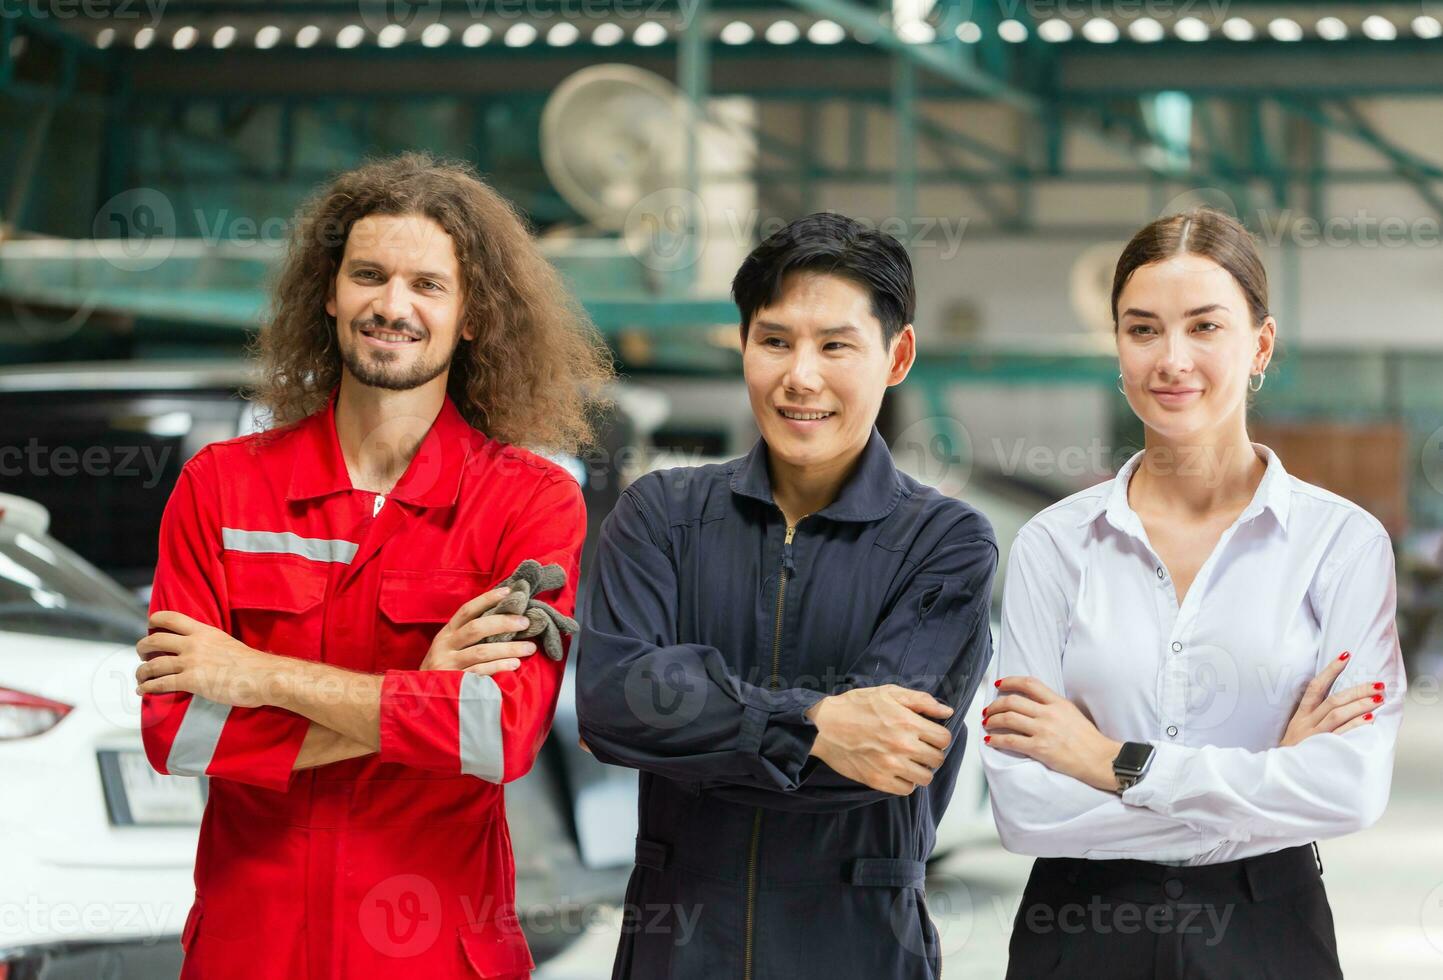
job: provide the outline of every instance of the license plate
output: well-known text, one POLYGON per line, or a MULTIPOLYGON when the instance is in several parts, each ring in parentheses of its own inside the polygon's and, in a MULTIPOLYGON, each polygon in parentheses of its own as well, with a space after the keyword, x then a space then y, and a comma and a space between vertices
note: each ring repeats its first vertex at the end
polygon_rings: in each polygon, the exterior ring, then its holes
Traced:
POLYGON ((206 794, 205 780, 199 778, 162 775, 153 769, 142 751, 103 751, 98 754, 103 784, 112 822, 118 825, 194 825, 199 823, 204 810, 206 794))

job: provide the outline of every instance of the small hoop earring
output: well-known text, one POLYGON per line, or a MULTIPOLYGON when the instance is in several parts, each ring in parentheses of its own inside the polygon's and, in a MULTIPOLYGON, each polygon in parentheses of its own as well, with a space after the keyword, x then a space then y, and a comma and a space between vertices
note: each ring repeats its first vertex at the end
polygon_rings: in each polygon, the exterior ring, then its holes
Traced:
POLYGON ((1261 372, 1252 376, 1249 381, 1248 386, 1249 390, 1255 393, 1261 390, 1265 381, 1266 376, 1265 372, 1261 372), (1256 380, 1256 385, 1252 384, 1254 379, 1256 380))
POLYGON ((1119 393, 1125 395, 1125 390, 1123 386, 1123 375, 1119 372, 1117 383, 1117 389, 1119 393))

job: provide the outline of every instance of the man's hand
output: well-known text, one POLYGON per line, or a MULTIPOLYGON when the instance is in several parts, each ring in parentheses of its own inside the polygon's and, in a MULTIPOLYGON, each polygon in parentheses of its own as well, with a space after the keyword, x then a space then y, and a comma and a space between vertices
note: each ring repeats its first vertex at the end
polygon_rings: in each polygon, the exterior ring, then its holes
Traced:
POLYGON ((1373 722, 1373 711, 1384 702, 1384 682, 1376 681, 1349 688, 1331 696, 1326 695, 1347 664, 1351 654, 1345 651, 1331 662, 1308 684, 1283 736, 1280 746, 1296 745, 1312 735, 1324 733, 1342 733, 1373 722))
POLYGON ((1040 762, 1051 770, 1068 775, 1100 790, 1115 792, 1118 784, 1112 765, 1123 745, 1103 735, 1074 703, 1052 691, 1035 677, 1011 676, 997 681, 995 686, 1004 693, 983 710, 983 724, 988 734, 984 743, 993 748, 1017 752, 1040 762))
POLYGON ((535 643, 528 641, 484 643, 485 638, 528 628, 529 620, 524 616, 480 615, 501 601, 511 590, 498 588, 474 598, 463 604, 436 636, 421 666, 421 670, 460 670, 485 675, 490 675, 518 669, 524 657, 534 654, 538 648, 535 643))
POLYGON ((810 753, 841 775, 872 788, 901 796, 909 795, 918 785, 930 785, 934 770, 941 766, 951 738, 949 730, 929 718, 947 719, 954 710, 926 693, 894 685, 855 689, 822 699, 806 713, 819 730, 810 753))
POLYGON ((248 647, 225 632, 175 612, 159 611, 149 617, 149 627, 166 631, 149 635, 138 642, 135 648, 144 661, 136 671, 139 695, 186 692, 217 702, 242 707, 255 707, 266 703, 267 688, 272 685, 280 658, 248 647))

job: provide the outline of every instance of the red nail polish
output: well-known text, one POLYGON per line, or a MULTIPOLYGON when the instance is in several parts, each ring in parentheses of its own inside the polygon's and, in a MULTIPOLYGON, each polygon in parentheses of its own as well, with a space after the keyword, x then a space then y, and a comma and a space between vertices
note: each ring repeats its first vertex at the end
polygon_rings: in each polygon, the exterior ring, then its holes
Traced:
POLYGON ((988 722, 988 720, 985 714, 982 720, 982 724, 985 726, 988 722))
POLYGON ((1345 661, 1349 659, 1351 655, 1349 651, 1344 651, 1337 659, 1345 661))
POLYGON ((988 736, 984 736, 984 742, 986 743, 990 743, 991 735, 986 735, 988 736))
POLYGON ((985 720, 988 714, 988 710, 985 706, 982 710, 982 716, 985 720))
POLYGON ((1373 713, 1369 712, 1363 716, 1363 720, 1368 721, 1373 720, 1373 713))
POLYGON ((1384 690, 1385 686, 1384 682, 1376 682, 1373 686, 1374 690, 1384 690))
POLYGON ((994 682, 994 687, 999 688, 1001 684, 1001 680, 999 679, 994 682))
POLYGON ((1382 695, 1374 695, 1372 699, 1375 703, 1381 703, 1384 699, 1382 695))

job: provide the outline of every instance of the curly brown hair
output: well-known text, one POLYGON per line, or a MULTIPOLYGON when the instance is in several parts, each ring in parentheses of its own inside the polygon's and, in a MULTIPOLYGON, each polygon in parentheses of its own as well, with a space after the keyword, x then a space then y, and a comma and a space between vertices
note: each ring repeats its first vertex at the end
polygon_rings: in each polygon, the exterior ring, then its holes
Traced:
POLYGON ((250 395, 266 409, 276 427, 294 422, 323 408, 343 374, 334 321, 324 310, 353 224, 367 215, 422 215, 438 223, 452 239, 463 281, 462 323, 475 325, 475 341, 460 340, 448 376, 448 393, 468 423, 500 441, 541 449, 572 452, 594 442, 597 418, 606 405, 605 388, 615 377, 610 351, 552 265, 542 255, 520 214, 466 163, 412 152, 369 161, 343 174, 301 206, 286 257, 274 280, 268 314, 251 350, 260 361, 262 379, 250 395))

